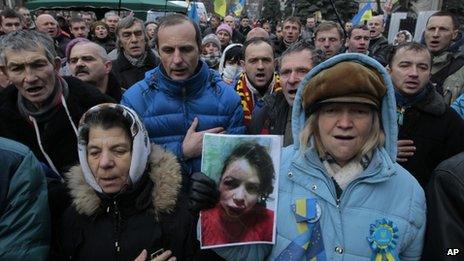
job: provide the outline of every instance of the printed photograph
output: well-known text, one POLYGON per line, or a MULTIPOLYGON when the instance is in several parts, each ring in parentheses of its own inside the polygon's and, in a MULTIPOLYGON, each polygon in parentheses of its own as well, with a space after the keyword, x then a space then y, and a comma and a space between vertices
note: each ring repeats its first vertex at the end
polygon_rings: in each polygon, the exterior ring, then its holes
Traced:
POLYGON ((281 136, 267 135, 228 135, 206 134, 203 141, 202 172, 216 181, 220 196, 218 203, 214 208, 200 212, 200 235, 202 249, 234 245, 264 243, 273 244, 275 235, 275 212, 277 204, 278 170, 282 141, 281 136))

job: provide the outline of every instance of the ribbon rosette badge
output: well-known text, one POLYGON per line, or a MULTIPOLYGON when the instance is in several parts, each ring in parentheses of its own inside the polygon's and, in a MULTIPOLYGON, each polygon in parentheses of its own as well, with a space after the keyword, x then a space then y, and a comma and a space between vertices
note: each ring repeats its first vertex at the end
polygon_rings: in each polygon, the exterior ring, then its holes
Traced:
POLYGON ((396 252, 396 248, 398 237, 398 228, 394 225, 392 221, 385 219, 376 220, 375 224, 370 224, 370 235, 367 239, 373 252, 372 259, 370 260, 389 260, 387 261, 399 260, 398 256, 396 252))

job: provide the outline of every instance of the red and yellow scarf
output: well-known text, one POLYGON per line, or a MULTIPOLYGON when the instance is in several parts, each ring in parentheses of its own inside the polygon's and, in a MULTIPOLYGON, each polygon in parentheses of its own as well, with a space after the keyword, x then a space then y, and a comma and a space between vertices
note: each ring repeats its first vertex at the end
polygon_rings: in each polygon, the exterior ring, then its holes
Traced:
MULTIPOLYGON (((251 122, 252 113, 255 106, 255 102, 253 94, 251 90, 247 85, 247 81, 245 72, 241 72, 239 79, 235 88, 236 91, 239 95, 241 99, 241 102, 244 113, 244 124, 247 125, 251 122)), ((269 93, 274 93, 282 90, 281 86, 280 77, 277 73, 274 73, 273 86, 269 93)))

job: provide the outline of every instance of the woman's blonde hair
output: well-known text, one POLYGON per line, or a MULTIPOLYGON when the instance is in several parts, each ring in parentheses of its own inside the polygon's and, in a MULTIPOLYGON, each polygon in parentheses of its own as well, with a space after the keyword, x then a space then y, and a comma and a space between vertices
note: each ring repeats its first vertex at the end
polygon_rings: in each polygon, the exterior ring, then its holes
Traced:
MULTIPOLYGON (((308 148, 311 138, 313 138, 315 148, 320 156, 324 156, 327 152, 324 146, 321 141, 319 128, 318 123, 320 110, 317 110, 307 119, 304 127, 300 134, 300 150, 304 151, 308 148)), ((356 155, 355 158, 359 159, 363 156, 373 151, 375 148, 384 146, 385 140, 385 135, 381 126, 379 113, 375 110, 372 110, 372 124, 371 131, 364 144, 356 155)))

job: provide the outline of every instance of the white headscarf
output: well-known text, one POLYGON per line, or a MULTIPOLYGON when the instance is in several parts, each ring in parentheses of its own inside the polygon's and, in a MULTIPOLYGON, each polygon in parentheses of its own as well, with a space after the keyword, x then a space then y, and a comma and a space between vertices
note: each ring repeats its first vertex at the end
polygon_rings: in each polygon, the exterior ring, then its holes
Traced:
POLYGON ((87 143, 82 136, 82 132, 87 123, 88 117, 96 112, 110 108, 116 109, 124 118, 128 119, 131 123, 130 131, 132 140, 132 154, 131 163, 129 171, 129 177, 132 183, 133 184, 138 183, 146 168, 151 149, 147 131, 136 113, 131 109, 123 105, 110 103, 103 103, 95 106, 88 110, 82 117, 79 123, 78 134, 78 155, 81 166, 86 182, 95 190, 103 194, 102 188, 97 183, 88 163, 87 156, 87 143))

